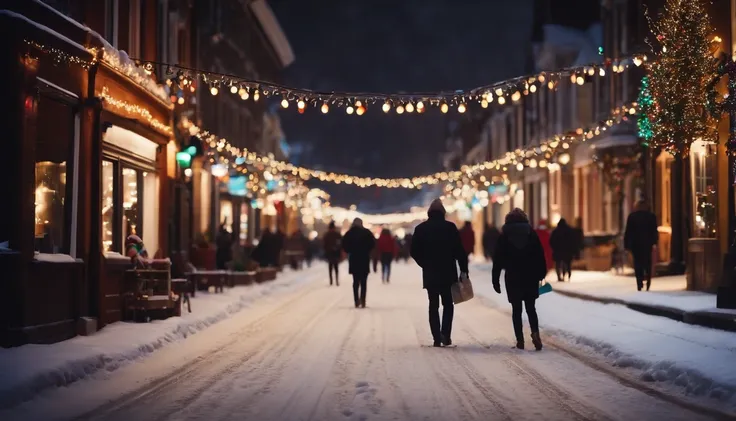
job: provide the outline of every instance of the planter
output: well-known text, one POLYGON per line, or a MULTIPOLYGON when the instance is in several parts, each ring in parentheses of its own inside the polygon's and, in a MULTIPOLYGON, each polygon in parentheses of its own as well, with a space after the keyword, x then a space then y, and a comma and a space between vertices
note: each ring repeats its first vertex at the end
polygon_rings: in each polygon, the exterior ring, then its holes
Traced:
POLYGON ((256 282, 261 283, 271 281, 276 279, 277 272, 277 268, 259 268, 256 274, 256 282))
POLYGON ((720 245, 718 239, 710 238, 691 238, 688 242, 687 264, 686 268, 687 290, 710 292, 717 292, 720 282, 720 278, 722 266, 720 249, 720 245))
POLYGON ((256 276, 257 272, 253 271, 249 271, 245 272, 232 272, 230 276, 232 286, 241 285, 248 285, 253 284, 256 280, 256 276))

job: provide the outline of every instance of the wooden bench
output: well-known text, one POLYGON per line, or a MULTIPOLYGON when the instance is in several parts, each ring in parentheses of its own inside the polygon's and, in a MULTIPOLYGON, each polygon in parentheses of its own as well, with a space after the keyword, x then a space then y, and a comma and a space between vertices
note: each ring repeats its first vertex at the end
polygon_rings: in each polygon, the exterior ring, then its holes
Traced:
POLYGON ((258 268, 256 275, 256 283, 262 283, 274 280, 276 279, 277 272, 277 268, 272 268, 258 268))
POLYGON ((132 269, 126 271, 125 276, 124 298, 125 306, 125 319, 139 321, 139 315, 143 314, 145 322, 150 320, 152 315, 160 319, 167 318, 174 315, 180 314, 180 303, 172 299, 171 294, 170 269, 132 269))
POLYGON ((239 285, 249 285, 255 282, 257 273, 256 271, 245 271, 243 272, 231 272, 230 277, 232 286, 239 285))
POLYGON ((178 301, 179 301, 181 305, 186 304, 188 312, 191 313, 191 305, 190 294, 194 294, 194 288, 192 283, 188 279, 184 278, 171 279, 172 292, 180 297, 178 301))
POLYGON ((214 271, 199 271, 187 273, 185 275, 195 288, 193 289, 200 291, 207 291, 211 285, 215 287, 215 292, 224 292, 224 286, 228 284, 230 275, 228 271, 216 270, 214 271))

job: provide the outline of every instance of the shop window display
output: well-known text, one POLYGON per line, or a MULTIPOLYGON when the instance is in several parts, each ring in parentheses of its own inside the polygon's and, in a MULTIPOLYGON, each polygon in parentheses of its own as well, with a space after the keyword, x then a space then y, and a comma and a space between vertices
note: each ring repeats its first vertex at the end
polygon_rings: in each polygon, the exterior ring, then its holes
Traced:
POLYGON ((115 164, 110 161, 102 161, 102 168, 102 238, 103 250, 106 252, 113 250, 114 234, 114 212, 115 208, 114 204, 115 190, 115 164))
POLYGON ((693 238, 715 238, 717 234, 717 210, 715 180, 715 174, 717 162, 717 144, 696 141, 692 144, 690 157, 691 161, 692 201, 693 210, 692 212, 693 238))

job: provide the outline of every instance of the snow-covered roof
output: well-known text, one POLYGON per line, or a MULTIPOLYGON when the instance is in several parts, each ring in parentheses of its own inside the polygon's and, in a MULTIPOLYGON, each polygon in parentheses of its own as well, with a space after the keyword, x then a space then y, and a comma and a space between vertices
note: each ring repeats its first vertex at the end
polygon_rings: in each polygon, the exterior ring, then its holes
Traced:
POLYGON ((255 15, 278 57, 282 67, 287 67, 295 60, 295 56, 288 40, 271 8, 265 0, 255 0, 248 5, 255 15))

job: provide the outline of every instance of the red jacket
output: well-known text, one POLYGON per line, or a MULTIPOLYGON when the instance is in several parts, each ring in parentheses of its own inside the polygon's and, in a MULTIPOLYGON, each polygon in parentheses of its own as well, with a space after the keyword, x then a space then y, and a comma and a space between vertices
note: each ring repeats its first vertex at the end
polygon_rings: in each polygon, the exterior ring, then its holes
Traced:
POLYGON ((390 234, 386 235, 381 233, 377 242, 377 249, 380 254, 386 253, 390 253, 395 256, 398 252, 398 247, 397 249, 396 242, 390 234))
POLYGON ((550 243, 550 233, 548 229, 539 228, 535 230, 543 247, 547 268, 549 270, 554 266, 553 255, 552 249, 550 243))
POLYGON ((464 227, 460 230, 461 240, 464 248, 467 254, 471 254, 474 252, 475 244, 475 234, 471 227, 469 228, 464 227))

